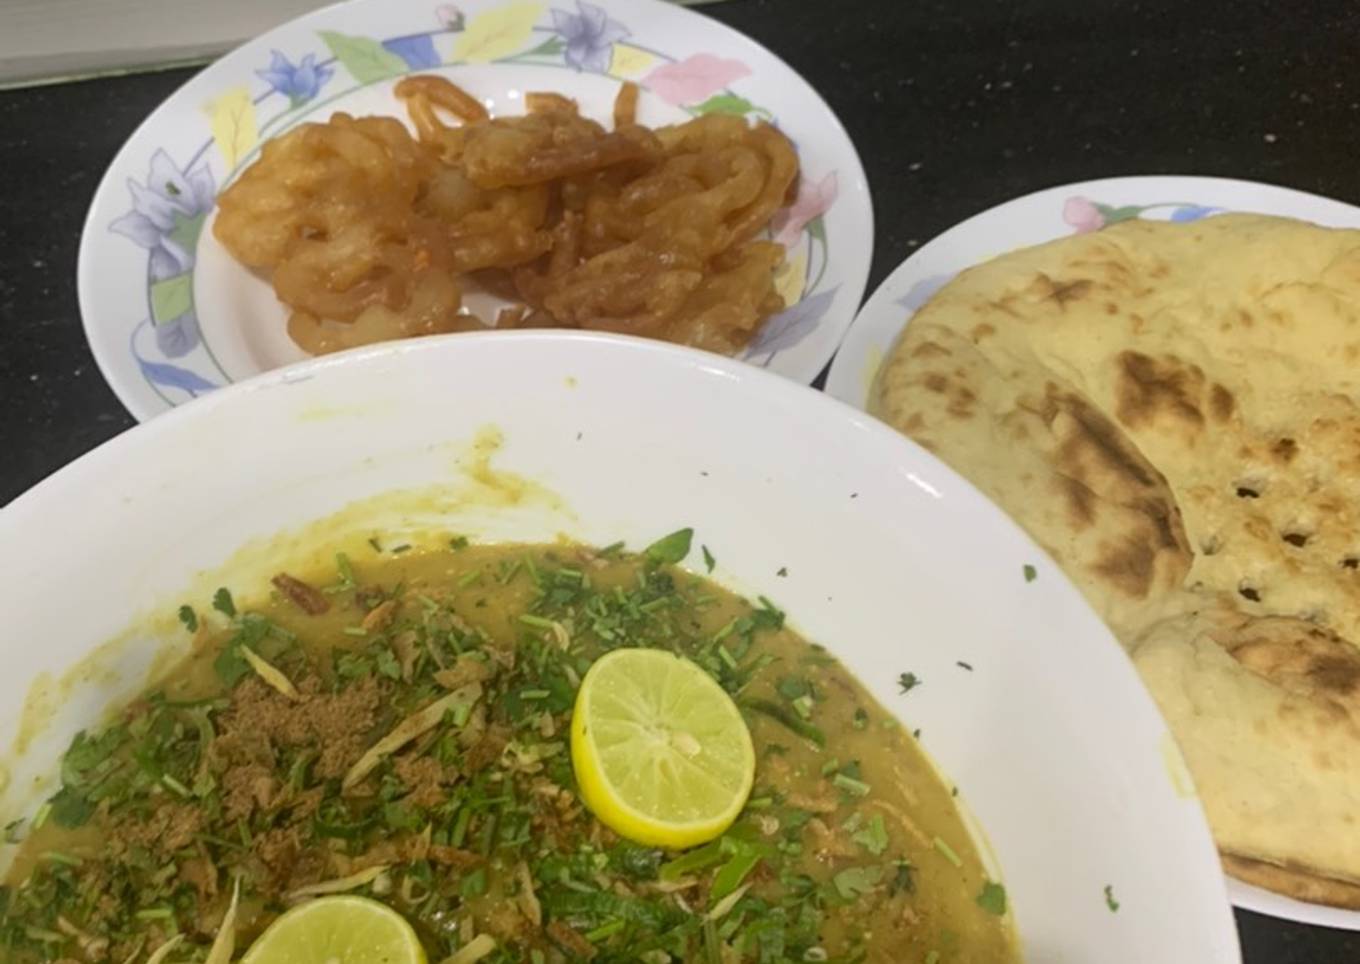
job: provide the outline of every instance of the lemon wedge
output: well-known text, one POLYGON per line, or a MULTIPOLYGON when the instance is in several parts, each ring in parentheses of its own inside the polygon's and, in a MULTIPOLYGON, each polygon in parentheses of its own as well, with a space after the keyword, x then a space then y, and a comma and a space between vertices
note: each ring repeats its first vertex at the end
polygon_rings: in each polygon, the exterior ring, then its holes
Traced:
POLYGON ((755 770, 755 755, 750 733, 736 704, 711 676, 696 664, 666 651, 651 649, 617 649, 596 661, 584 677, 575 703, 571 735, 572 760, 583 801, 600 821, 622 836, 639 843, 676 850, 702 844, 722 834, 735 821, 751 792, 755 770))
POLYGON ((401 964, 426 964, 426 955, 411 925, 398 913, 380 902, 355 896, 334 896, 316 899, 293 908, 274 921, 246 952, 241 964, 401 964))

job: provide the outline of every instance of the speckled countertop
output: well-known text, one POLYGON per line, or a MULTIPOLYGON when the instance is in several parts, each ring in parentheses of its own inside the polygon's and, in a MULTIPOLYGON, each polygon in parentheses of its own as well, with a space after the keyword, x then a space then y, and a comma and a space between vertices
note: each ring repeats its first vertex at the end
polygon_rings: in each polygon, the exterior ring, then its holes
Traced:
MULTIPOLYGON (((1360 8, 1351 0, 1075 3, 1070 0, 866 0, 837 4, 804 0, 733 0, 704 9, 766 44, 810 80, 836 109, 861 152, 875 198, 877 245, 869 290, 916 247, 961 219, 1009 198, 1055 184, 1121 174, 1205 174, 1264 180, 1360 204, 1360 8)), ((78 315, 74 285, 76 249, 87 205, 108 161, 145 115, 193 72, 175 71, 0 93, 0 453, 0 505, 66 462, 135 424, 105 385, 86 347, 78 315)), ((1247 964, 1352 964, 1360 960, 1360 935, 1310 928, 1239 912, 1238 919, 1247 964)))

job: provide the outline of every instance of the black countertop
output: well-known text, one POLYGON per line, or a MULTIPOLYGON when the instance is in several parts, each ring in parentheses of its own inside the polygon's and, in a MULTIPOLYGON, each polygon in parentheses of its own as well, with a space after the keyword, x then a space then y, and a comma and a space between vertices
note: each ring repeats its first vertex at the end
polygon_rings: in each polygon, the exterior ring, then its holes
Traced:
MULTIPOLYGON (((809 0, 734 0, 705 10, 772 48, 820 90, 841 117, 862 155, 874 195, 878 238, 869 291, 915 248, 953 224, 999 202, 1047 186, 1105 176, 1158 173, 1216 175, 1272 182, 1360 204, 1360 7, 1348 0, 1333 2, 1078 2, 1074 0, 871 0, 834 4, 809 0)), ((141 120, 193 72, 175 71, 0 93, 0 451, 9 453, 0 469, 0 504, 6 503, 59 466, 135 424, 101 379, 82 335, 74 286, 76 249, 85 211, 105 167, 141 120)), ((1360 934, 1305 927, 1239 911, 1237 918, 1247 964, 1351 964, 1360 960, 1360 934)))

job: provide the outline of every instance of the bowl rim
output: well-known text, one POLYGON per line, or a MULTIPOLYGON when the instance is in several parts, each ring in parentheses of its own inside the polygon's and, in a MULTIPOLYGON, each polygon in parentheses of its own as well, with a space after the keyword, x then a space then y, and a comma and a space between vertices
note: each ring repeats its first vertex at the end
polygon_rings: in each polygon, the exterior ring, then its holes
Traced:
MULTIPOLYGON (((841 418, 876 441, 869 442, 887 455, 895 445, 903 454, 902 463, 926 464, 964 509, 990 512, 994 524, 1009 528, 1018 545, 1026 546, 1040 560, 1048 557, 1026 533, 967 481, 926 450, 860 410, 825 393, 738 360, 679 345, 612 333, 547 329, 539 330, 460 333, 366 346, 263 372, 203 397, 115 436, 46 477, 0 510, 0 540, 40 511, 53 509, 140 446, 156 446, 161 437, 178 431, 185 422, 209 420, 217 411, 255 393, 326 376, 328 372, 381 367, 382 363, 413 355, 443 353, 470 340, 481 343, 549 347, 562 344, 607 345, 737 381, 752 379, 760 394, 788 399, 792 404, 821 406, 829 416, 841 418)), ((1159 722, 1162 716, 1111 632, 1054 564, 1051 570, 1074 605, 1084 607, 1093 634, 1103 638, 1085 645, 1105 646, 1126 675, 1125 699, 1142 702, 1159 722)), ((1225 877, 1219 875, 1213 889, 1215 919, 1202 922, 1206 939, 1212 936, 1225 951, 1223 962, 1241 960, 1225 877)), ((1195 832, 1209 852, 1195 855, 1195 864, 1205 863, 1216 852, 1206 818, 1196 799, 1193 817, 1195 832)))

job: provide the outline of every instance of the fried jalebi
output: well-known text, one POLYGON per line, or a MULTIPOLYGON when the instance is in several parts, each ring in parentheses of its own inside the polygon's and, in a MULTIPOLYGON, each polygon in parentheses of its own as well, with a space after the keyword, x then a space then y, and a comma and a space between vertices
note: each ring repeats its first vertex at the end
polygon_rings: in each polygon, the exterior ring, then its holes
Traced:
POLYGON ((214 233, 236 258, 251 268, 270 271, 277 296, 292 310, 288 333, 308 352, 318 354, 382 340, 484 327, 461 306, 465 287, 488 291, 518 303, 493 319, 496 327, 577 327, 626 332, 731 353, 749 342, 763 321, 784 306, 772 283, 784 248, 758 238, 776 211, 788 202, 799 166, 793 146, 776 128, 716 114, 653 130, 636 123, 638 88, 625 83, 615 101, 613 131, 579 115, 575 102, 557 93, 527 93, 524 116, 491 119, 481 102, 443 78, 429 75, 405 78, 394 89, 410 114, 415 136, 395 118, 333 116, 329 122, 306 124, 264 145, 260 157, 222 196, 214 233))

